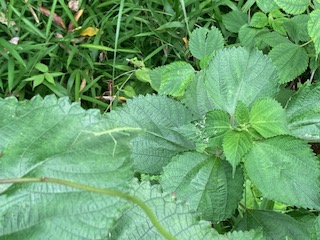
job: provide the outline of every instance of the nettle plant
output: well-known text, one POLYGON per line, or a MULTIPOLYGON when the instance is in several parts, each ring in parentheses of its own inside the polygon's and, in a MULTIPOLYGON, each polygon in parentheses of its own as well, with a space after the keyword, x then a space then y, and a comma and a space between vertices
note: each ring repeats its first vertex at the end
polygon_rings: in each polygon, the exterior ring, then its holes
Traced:
POLYGON ((193 32, 190 41, 190 49, 193 56, 199 60, 201 70, 196 72, 189 63, 177 62, 151 70, 146 68, 138 69, 137 76, 144 81, 148 81, 158 94, 134 97, 123 106, 102 115, 94 110, 85 111, 76 103, 70 104, 66 98, 57 99, 52 96, 42 98, 37 96, 29 101, 19 102, 12 97, 1 100, 0 141, 0 239, 235 239, 318 239, 320 235, 320 185, 319 181, 320 171, 319 160, 312 151, 308 142, 320 142, 320 85, 307 83, 286 100, 278 101, 280 83, 277 71, 269 57, 257 50, 240 47, 224 48, 223 36, 216 27, 210 30, 199 28, 193 32), (161 179, 155 183, 153 175, 161 179))

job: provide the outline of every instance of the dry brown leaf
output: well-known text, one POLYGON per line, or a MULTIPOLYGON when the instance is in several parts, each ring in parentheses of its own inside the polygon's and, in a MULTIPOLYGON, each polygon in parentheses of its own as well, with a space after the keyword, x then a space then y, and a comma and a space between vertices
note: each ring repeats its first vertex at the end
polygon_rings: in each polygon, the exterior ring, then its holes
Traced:
MULTIPOLYGON (((84 11, 82 8, 80 11, 79 9, 79 11, 75 13, 74 17, 77 23, 79 19, 82 15, 84 11)), ((68 26, 68 31, 70 31, 74 30, 75 27, 73 23, 71 21, 68 26)))
MULTIPOLYGON (((53 15, 53 21, 64 29, 66 29, 66 27, 61 17, 59 16, 55 13, 53 15)), ((47 9, 41 6, 38 8, 40 8, 40 12, 49 17, 50 15, 50 10, 47 9)))

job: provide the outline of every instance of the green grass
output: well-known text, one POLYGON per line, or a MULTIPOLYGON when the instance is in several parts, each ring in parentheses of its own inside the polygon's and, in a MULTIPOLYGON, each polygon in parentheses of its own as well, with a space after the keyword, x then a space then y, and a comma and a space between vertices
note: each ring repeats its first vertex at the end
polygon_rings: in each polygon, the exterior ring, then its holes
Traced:
POLYGON ((198 26, 210 27, 214 25, 219 26, 220 4, 227 9, 235 7, 243 2, 221 1, 214 3, 210 0, 202 1, 156 0, 106 1, 82 1, 80 8, 85 10, 83 14, 77 22, 72 10, 68 8, 67 1, 60 0, 48 1, 41 1, 29 0, 27 4, 22 1, 9 1, 1 2, 1 8, 8 22, 13 21, 14 25, 0 24, 0 33, 3 37, 0 42, 0 62, 4 63, 0 67, 0 97, 12 95, 16 96, 20 99, 28 99, 37 94, 44 96, 53 93, 60 97, 67 96, 73 101, 80 101, 85 108, 97 107, 104 111, 117 104, 117 97, 131 97, 135 95, 149 93, 153 91, 149 85, 137 80, 134 73, 136 69, 128 60, 135 58, 144 61, 146 66, 152 68, 180 60, 187 61, 194 64, 186 43, 183 39, 188 39, 191 31, 198 26), (50 73, 62 72, 64 74, 54 77, 54 84, 45 80, 39 84, 40 80, 36 84, 32 81, 24 81, 42 73, 34 67, 39 63, 45 64, 48 68, 50 73), (54 14, 60 16, 67 28, 70 22, 76 27, 82 25, 82 29, 68 31, 57 24, 54 19, 54 14), (81 37, 79 32, 88 27, 94 27, 100 30, 95 36, 87 37, 81 37), (39 4, 50 11, 47 17, 39 9, 39 4), (17 46, 8 42, 14 37, 20 37, 17 46), (30 9, 34 11, 39 19, 37 23, 30 9))

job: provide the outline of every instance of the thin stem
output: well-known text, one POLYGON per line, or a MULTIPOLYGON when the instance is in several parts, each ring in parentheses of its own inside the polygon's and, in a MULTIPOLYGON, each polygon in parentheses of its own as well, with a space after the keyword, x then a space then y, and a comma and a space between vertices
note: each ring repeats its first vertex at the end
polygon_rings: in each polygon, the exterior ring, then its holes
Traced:
POLYGON ((152 211, 143 201, 136 197, 116 190, 108 189, 101 189, 86 185, 73 182, 66 180, 54 178, 40 177, 42 178, 20 178, 4 179, 0 179, 0 184, 21 183, 32 183, 45 182, 58 184, 67 186, 83 190, 89 192, 99 193, 103 194, 122 198, 132 202, 136 204, 143 210, 150 220, 154 226, 162 236, 169 240, 175 240, 176 238, 169 233, 160 223, 155 215, 152 211))
POLYGON ((263 198, 262 202, 260 206, 260 209, 263 210, 273 210, 274 205, 274 201, 270 200, 266 198, 263 198))

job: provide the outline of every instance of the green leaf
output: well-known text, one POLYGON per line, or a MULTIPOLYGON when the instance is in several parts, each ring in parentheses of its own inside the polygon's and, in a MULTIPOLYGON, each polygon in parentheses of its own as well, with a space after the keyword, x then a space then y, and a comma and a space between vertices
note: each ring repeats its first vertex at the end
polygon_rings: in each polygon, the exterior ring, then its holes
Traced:
POLYGON ((201 60, 206 56, 210 56, 215 51, 222 49, 224 45, 224 39, 220 31, 220 30, 215 27, 212 27, 211 30, 204 28, 198 28, 193 31, 190 37, 189 45, 191 54, 196 58, 200 60, 201 60))
POLYGON ((288 134, 290 133, 288 129, 287 124, 286 114, 280 103, 275 100, 271 99, 261 99, 254 104, 250 112, 250 123, 253 128, 260 134, 264 137, 267 138, 283 134, 288 134))
POLYGON ((283 9, 286 13, 297 15, 302 13, 306 11, 310 3, 310 0, 274 0, 279 7, 283 9))
MULTIPOLYGON (((179 201, 175 201, 175 195, 161 193, 158 185, 151 186, 146 182, 142 182, 139 186, 135 186, 135 188, 132 192, 135 196, 143 200, 155 214, 162 225, 177 239, 215 239, 218 237, 218 233, 211 226, 211 222, 199 221, 196 214, 191 213, 189 204, 179 201)), ((137 240, 146 239, 163 240, 164 238, 157 231, 141 209, 134 205, 124 213, 118 220, 111 234, 111 239, 124 240, 128 239, 137 240)))
POLYGON ((235 108, 238 101, 242 101, 245 105, 250 106, 255 101, 260 98, 267 97, 275 95, 278 90, 278 81, 275 69, 269 58, 258 51, 253 49, 249 50, 240 47, 238 48, 230 48, 218 51, 216 55, 210 63, 206 72, 205 84, 210 96, 218 107, 232 115, 234 115, 235 108))
POLYGON ((227 132, 223 139, 223 150, 226 157, 226 159, 231 165, 233 169, 232 173, 234 177, 236 169, 242 158, 250 149, 252 146, 253 141, 250 134, 248 132, 242 131, 241 132, 235 131, 230 131, 228 132, 227 132))
POLYGON ((270 12, 278 7, 274 0, 256 0, 256 3, 259 8, 264 12, 266 13, 270 12))
POLYGON ((25 68, 26 68, 26 64, 22 58, 21 57, 17 50, 15 49, 15 45, 11 44, 11 43, 6 41, 4 38, 0 38, 0 46, 1 46, 7 49, 12 56, 25 68))
POLYGON ((264 240, 263 234, 261 230, 252 230, 248 231, 235 231, 229 232, 226 234, 226 238, 220 237, 222 238, 217 238, 217 240, 226 240, 224 239, 233 240, 247 240, 251 239, 260 240, 264 240))
POLYGON ((218 222, 230 217, 237 207, 242 197, 243 185, 243 173, 241 168, 237 168, 234 177, 232 177, 232 169, 229 163, 223 160, 203 154, 192 152, 188 152, 181 155, 174 157, 170 163, 164 168, 164 172, 161 179, 161 185, 166 192, 174 192, 179 200, 186 200, 189 204, 192 210, 197 210, 201 212, 203 219, 218 222))
POLYGON ((252 17, 250 21, 249 26, 256 28, 263 28, 268 25, 268 19, 266 15, 264 13, 260 12, 255 12, 252 17))
POLYGON ((214 110, 209 112, 208 112, 205 117, 205 130, 204 128, 205 133, 209 138, 209 142, 212 147, 221 147, 223 138, 228 131, 232 129, 232 127, 230 123, 229 115, 225 112, 221 110, 217 109, 214 110))
POLYGON ((261 228, 266 239, 270 240, 277 239, 311 239, 307 231, 307 225, 300 222, 289 216, 284 214, 271 211, 247 209, 246 213, 244 215, 242 220, 237 227, 237 229, 244 230, 257 229, 261 228))
POLYGON ((156 29, 157 31, 164 30, 171 28, 184 28, 185 26, 184 24, 179 21, 171 21, 173 22, 168 22, 160 26, 160 27, 156 29))
POLYGON ((320 192, 319 179, 320 173, 319 164, 317 159, 312 152, 309 145, 303 141, 290 136, 279 136, 255 143, 245 158, 245 167, 249 177, 259 190, 262 192, 263 196, 269 199, 282 202, 286 204, 299 207, 320 209, 320 192))
POLYGON ((272 19, 269 14, 269 21, 274 31, 285 36, 286 36, 286 30, 285 25, 289 20, 289 19, 285 17, 281 17, 273 19, 272 19))
POLYGON ((197 73, 193 79, 192 79, 187 88, 185 94, 181 100, 184 105, 188 107, 188 109, 192 112, 194 117, 198 119, 202 118, 207 112, 214 109, 215 105, 212 100, 208 95, 208 92, 204 84, 204 72, 202 71, 198 73, 197 73))
POLYGON ((142 172, 156 174, 160 173, 163 167, 168 164, 172 156, 184 151, 192 150, 195 148, 195 144, 181 134, 177 129, 181 128, 192 121, 192 115, 182 104, 165 96, 149 95, 144 96, 139 96, 127 101, 126 105, 123 107, 111 112, 108 116, 109 121, 113 121, 122 126, 138 127, 144 129, 145 133, 138 136, 132 142, 134 165, 136 170, 142 172))
POLYGON ((244 125, 248 123, 249 123, 250 119, 250 115, 248 107, 243 103, 244 102, 239 101, 236 106, 235 113, 235 115, 236 123, 240 125, 244 125))
POLYGON ((35 68, 43 73, 49 72, 48 71, 49 69, 47 65, 41 63, 37 63, 35 66, 35 68))
POLYGON ((320 52, 320 38, 319 34, 320 28, 320 11, 319 9, 315 9, 317 10, 312 11, 309 15, 310 18, 308 22, 308 32, 311 39, 313 41, 317 57, 320 52))
POLYGON ((286 83, 292 80, 301 74, 307 69, 309 60, 308 55, 304 48, 298 45, 290 43, 284 43, 275 46, 269 53, 269 56, 272 60, 276 67, 279 74, 281 83, 286 83))
POLYGON ((258 36, 257 38, 258 40, 263 42, 267 44, 272 47, 274 47, 278 45, 279 44, 285 43, 290 44, 291 42, 288 38, 276 32, 269 32, 258 36))
MULTIPOLYGON (((170 95, 174 97, 179 97, 183 96, 186 88, 191 79, 194 75, 195 71, 192 66, 188 63, 184 62, 174 62, 163 67, 163 74, 161 77, 161 82, 159 90, 159 94, 166 95, 170 95)), ((153 79, 150 80, 153 81, 153 79)))
POLYGON ((288 120, 288 127, 295 136, 312 142, 320 142, 320 84, 319 83, 315 84, 306 84, 301 87, 298 92, 292 96, 288 103, 286 107, 286 112, 288 120))
POLYGON ((45 77, 44 74, 39 74, 41 75, 36 75, 32 77, 33 79, 32 78, 33 84, 33 89, 43 83, 45 77))
POLYGON ((259 36, 263 35, 269 32, 266 28, 258 29, 251 27, 247 24, 246 24, 242 26, 239 31, 239 39, 241 43, 243 46, 253 48, 251 47, 256 47, 256 45, 259 49, 262 41, 259 37, 259 36))
POLYGON ((303 42, 308 41, 310 40, 310 36, 308 34, 308 30, 307 32, 308 27, 308 23, 310 16, 306 14, 300 14, 302 15, 293 16, 295 17, 288 19, 290 20, 286 22, 285 25, 286 30, 290 37, 294 42, 302 41, 303 42))
POLYGON ((234 10, 222 16, 222 20, 224 25, 227 30, 234 33, 238 33, 240 29, 243 25, 247 24, 248 20, 248 16, 245 12, 237 10, 234 10))
POLYGON ((175 62, 170 64, 153 69, 149 74, 152 88, 159 92, 160 94, 165 95, 170 95, 175 97, 179 97, 183 96, 186 88, 188 84, 194 75, 195 71, 191 65, 185 62, 175 62))
POLYGON ((44 72, 44 76, 46 80, 50 83, 54 85, 55 83, 54 79, 51 73, 46 72, 45 74, 44 72))
POLYGON ((148 68, 140 68, 142 69, 137 69, 135 72, 135 74, 138 80, 142 82, 148 82, 150 83, 151 82, 150 75, 150 71, 152 71, 148 68))
MULTIPOLYGON (((113 125, 101 117, 100 113, 96 110, 84 111, 79 104, 70 104, 67 98, 57 100, 54 96, 49 96, 43 99, 37 96, 28 101, 18 102, 15 98, 0 99, 1 118, 0 123, 0 150, 2 154, 0 161, 0 178, 43 177, 51 177, 60 178, 100 188, 108 188, 117 189, 124 192, 129 190, 128 181, 133 178, 132 163, 129 156, 130 150, 129 145, 131 128, 120 128, 113 125)), ((115 197, 103 196, 65 186, 47 183, 29 183, 27 184, 13 184, 0 185, 0 220, 0 238, 9 240, 24 239, 102 239, 107 238, 116 218, 128 203, 115 197)))

